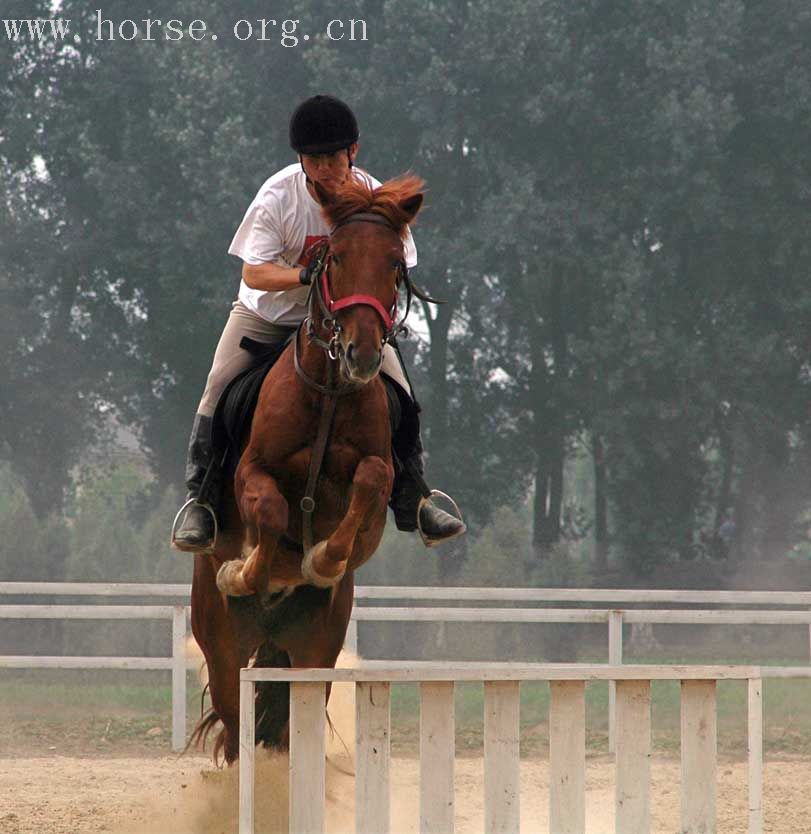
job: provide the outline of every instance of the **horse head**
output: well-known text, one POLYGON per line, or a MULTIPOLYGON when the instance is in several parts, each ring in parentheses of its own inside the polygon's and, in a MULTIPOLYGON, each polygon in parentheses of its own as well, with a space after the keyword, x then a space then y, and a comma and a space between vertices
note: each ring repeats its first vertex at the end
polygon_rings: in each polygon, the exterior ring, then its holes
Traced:
POLYGON ((399 289, 408 279, 404 253, 404 238, 423 201, 424 182, 414 175, 402 175, 374 189, 362 179, 351 177, 336 193, 328 194, 316 186, 325 218, 333 228, 316 290, 322 301, 322 325, 333 327, 333 355, 340 356, 342 377, 353 383, 364 384, 376 376, 381 366, 384 344, 398 332, 397 305, 399 289))

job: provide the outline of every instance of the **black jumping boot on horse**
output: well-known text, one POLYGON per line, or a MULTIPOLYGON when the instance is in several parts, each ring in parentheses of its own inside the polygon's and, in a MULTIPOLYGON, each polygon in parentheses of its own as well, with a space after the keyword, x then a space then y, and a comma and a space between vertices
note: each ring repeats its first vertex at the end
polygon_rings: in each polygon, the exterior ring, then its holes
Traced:
POLYGON ((186 470, 186 484, 188 491, 185 502, 176 516, 172 530, 172 545, 179 550, 191 552, 207 551, 213 548, 216 538, 217 529, 216 506, 219 500, 220 480, 219 474, 211 466, 213 456, 211 434, 212 418, 197 414, 194 419, 187 457, 186 470), (211 467, 213 473, 207 478, 205 477, 211 467))
MULTIPOLYGON (((425 544, 429 547, 455 538, 465 533, 467 528, 462 520, 434 505, 431 500, 432 495, 444 495, 428 488, 423 478, 424 467, 422 459, 421 444, 416 451, 404 462, 397 473, 390 501, 398 530, 408 532, 419 530, 425 544)), ((448 496, 444 496, 450 503, 455 504, 448 496)))

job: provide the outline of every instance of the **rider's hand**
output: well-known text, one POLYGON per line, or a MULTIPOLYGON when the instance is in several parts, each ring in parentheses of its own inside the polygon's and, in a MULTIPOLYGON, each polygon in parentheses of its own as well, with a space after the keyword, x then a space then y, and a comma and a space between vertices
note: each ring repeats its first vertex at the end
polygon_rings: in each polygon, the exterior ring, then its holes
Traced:
POLYGON ((307 266, 301 269, 299 273, 299 280, 302 285, 306 286, 310 286, 315 275, 315 269, 318 259, 316 258, 312 258, 307 266))

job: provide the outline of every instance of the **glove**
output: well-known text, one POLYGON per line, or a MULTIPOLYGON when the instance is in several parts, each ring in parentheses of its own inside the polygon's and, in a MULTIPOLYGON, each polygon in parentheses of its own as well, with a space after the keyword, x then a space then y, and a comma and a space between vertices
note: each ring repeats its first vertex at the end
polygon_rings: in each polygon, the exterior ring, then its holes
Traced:
POLYGON ((311 260, 308 266, 301 269, 299 275, 299 280, 302 285, 306 286, 310 286, 312 282, 314 273, 313 267, 315 261, 311 260))
POLYGON ((305 286, 310 286, 314 278, 318 277, 324 265, 324 259, 326 252, 326 247, 323 247, 311 253, 308 265, 300 270, 299 277, 300 283, 305 286))

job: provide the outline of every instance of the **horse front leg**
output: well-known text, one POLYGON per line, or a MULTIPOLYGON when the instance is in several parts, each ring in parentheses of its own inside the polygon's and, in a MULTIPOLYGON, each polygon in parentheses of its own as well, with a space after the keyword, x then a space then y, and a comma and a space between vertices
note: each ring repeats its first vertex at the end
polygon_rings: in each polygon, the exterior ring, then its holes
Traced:
POLYGON ((321 587, 333 587, 343 578, 359 534, 371 524, 376 516, 385 516, 387 501, 391 491, 393 476, 393 467, 377 455, 361 459, 357 467, 353 478, 350 504, 347 512, 337 528, 329 538, 319 542, 304 556, 301 567, 302 575, 308 583, 321 587))
POLYGON ((223 563, 217 574, 217 586, 223 594, 234 596, 246 596, 266 589, 270 578, 273 556, 277 542, 287 529, 289 509, 287 501, 282 495, 275 479, 265 471, 256 459, 246 460, 244 456, 235 473, 235 494, 243 521, 257 529, 257 543, 246 560, 233 560, 223 563))

